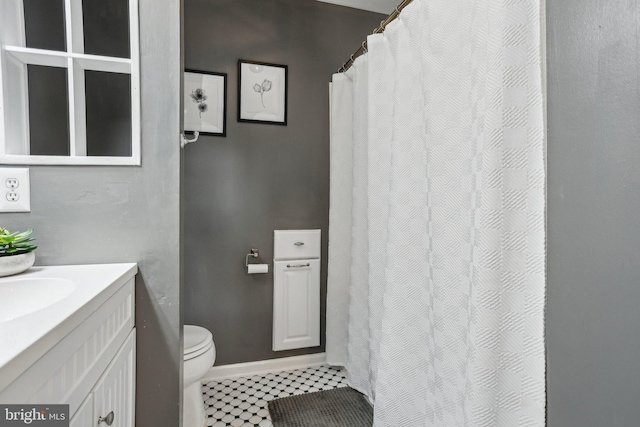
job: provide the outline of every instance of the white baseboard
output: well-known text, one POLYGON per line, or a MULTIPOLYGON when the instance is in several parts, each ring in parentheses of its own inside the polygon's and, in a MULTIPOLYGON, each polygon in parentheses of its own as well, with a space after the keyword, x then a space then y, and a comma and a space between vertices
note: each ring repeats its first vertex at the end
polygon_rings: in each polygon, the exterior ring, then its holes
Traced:
POLYGON ((202 379, 203 382, 248 376, 276 372, 306 368, 320 366, 326 363, 326 353, 317 353, 313 354, 259 361, 217 366, 212 367, 202 379))

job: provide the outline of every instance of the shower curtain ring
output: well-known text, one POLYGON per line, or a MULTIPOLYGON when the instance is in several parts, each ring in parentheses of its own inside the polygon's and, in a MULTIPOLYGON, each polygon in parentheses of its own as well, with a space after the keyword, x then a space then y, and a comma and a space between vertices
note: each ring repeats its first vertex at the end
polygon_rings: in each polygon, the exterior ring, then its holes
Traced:
POLYGON ((396 14, 397 14, 399 15, 401 11, 400 9, 399 11, 399 5, 395 7, 396 14))
POLYGON ((368 49, 367 48, 367 43, 368 42, 364 41, 362 43, 362 48, 364 53, 367 53, 368 49))

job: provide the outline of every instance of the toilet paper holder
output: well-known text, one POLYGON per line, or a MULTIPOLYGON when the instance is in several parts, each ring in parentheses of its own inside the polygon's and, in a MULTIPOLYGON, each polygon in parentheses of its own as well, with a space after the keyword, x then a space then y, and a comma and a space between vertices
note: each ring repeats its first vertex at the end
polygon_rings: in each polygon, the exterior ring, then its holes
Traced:
POLYGON ((258 249, 252 248, 250 251, 250 253, 246 255, 245 260, 245 266, 248 267, 249 263, 249 257, 252 257, 257 258, 259 255, 258 249))

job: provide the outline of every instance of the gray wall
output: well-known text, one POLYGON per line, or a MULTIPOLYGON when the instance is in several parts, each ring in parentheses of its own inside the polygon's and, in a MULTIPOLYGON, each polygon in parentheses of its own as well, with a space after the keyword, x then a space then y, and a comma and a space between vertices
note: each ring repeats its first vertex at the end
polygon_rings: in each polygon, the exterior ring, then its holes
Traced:
POLYGON ((333 74, 382 20, 383 15, 307 0, 186 0, 185 5, 185 68, 228 73, 227 137, 201 137, 199 142, 186 147, 184 169, 185 323, 203 325, 212 331, 217 349, 217 365, 267 359, 323 351, 324 347, 329 172, 328 82, 333 74), (273 273, 247 276, 244 264, 245 255, 252 247, 260 250, 260 262, 273 263, 273 229, 322 229, 323 240, 321 278, 322 343, 319 348, 271 352, 273 273), (237 122, 237 59, 261 61, 289 65, 288 127, 237 122))
POLYGON ((640 8, 637 0, 547 0, 548 38, 548 272, 547 347, 548 355, 548 423, 550 427, 628 426, 640 424, 640 181, 640 65, 638 58, 640 51, 640 8))
POLYGON ((11 229, 35 228, 34 235, 37 239, 36 265, 77 264, 121 262, 138 262, 140 271, 136 281, 137 368, 137 427, 180 426, 180 404, 182 397, 182 362, 179 260, 179 192, 180 154, 177 136, 180 128, 179 86, 181 73, 180 52, 180 2, 173 0, 140 0, 142 120, 142 167, 31 167, 31 214, 0 214, 1 226, 11 229))

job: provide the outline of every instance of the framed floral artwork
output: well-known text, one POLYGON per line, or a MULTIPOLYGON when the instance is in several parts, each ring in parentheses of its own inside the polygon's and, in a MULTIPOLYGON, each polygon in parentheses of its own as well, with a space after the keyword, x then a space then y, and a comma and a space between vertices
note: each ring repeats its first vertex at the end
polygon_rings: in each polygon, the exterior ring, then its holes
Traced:
POLYGON ((244 122, 265 123, 281 125, 287 125, 287 88, 288 66, 244 60, 238 60, 238 122, 244 122))
POLYGON ((184 77, 184 132, 191 132, 198 131, 201 135, 226 136, 226 109, 227 87, 227 75, 223 73, 208 72, 193 70, 185 70, 184 77))

